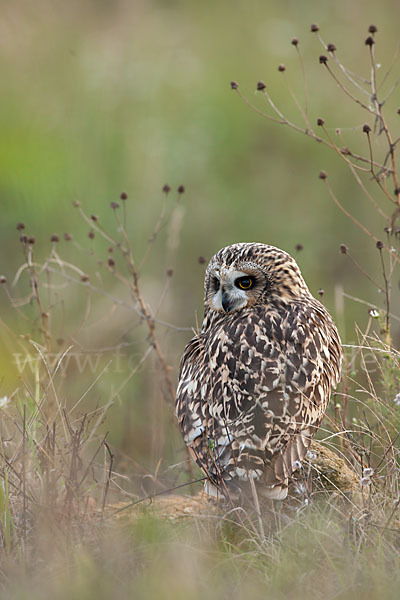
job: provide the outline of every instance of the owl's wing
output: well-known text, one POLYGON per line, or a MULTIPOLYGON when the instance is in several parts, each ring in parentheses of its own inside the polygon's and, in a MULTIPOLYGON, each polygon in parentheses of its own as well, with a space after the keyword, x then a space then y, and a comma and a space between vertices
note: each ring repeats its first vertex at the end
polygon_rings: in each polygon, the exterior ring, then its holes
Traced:
POLYGON ((270 487, 277 486, 280 481, 286 481, 306 454, 312 436, 319 425, 328 402, 331 384, 336 382, 340 365, 340 345, 336 330, 328 315, 321 305, 309 303, 305 306, 299 305, 285 312, 283 320, 276 311, 269 314, 262 306, 220 323, 211 336, 201 335, 189 343, 182 358, 177 400, 177 415, 184 438, 202 469, 214 479, 249 478, 261 479, 270 487))
POLYGON ((204 397, 210 381, 210 371, 204 358, 204 340, 200 333, 188 343, 181 359, 179 374, 179 381, 176 396, 176 404, 175 411, 178 421, 178 425, 185 442, 198 466, 208 475, 210 460, 208 438, 206 431, 206 421, 204 417, 204 397))

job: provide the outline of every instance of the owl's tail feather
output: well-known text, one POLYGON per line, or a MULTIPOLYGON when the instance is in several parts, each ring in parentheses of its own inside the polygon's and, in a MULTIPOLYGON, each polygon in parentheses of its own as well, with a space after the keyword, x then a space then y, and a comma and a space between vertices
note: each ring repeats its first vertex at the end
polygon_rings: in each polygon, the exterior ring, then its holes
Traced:
POLYGON ((283 450, 273 458, 271 462, 265 470, 262 479, 266 486, 271 488, 271 492, 276 488, 282 488, 282 493, 286 488, 286 494, 283 498, 287 496, 287 491, 288 481, 296 470, 300 468, 302 462, 306 455, 311 443, 312 435, 309 429, 305 429, 293 437, 287 444, 283 450))
POLYGON ((294 472, 301 467, 302 462, 306 455, 310 445, 312 437, 311 429, 306 429, 292 437, 288 443, 277 454, 272 456, 265 467, 265 450, 255 449, 242 451, 238 458, 233 457, 221 472, 217 474, 213 468, 207 473, 209 478, 205 483, 205 490, 207 494, 215 498, 223 498, 229 496, 233 499, 240 497, 242 493, 246 493, 250 479, 254 479, 257 489, 261 496, 274 500, 284 500, 288 494, 288 484, 294 472))
POLYGON ((287 498, 288 492, 288 480, 287 480, 278 485, 270 486, 263 485, 258 487, 258 491, 261 496, 268 499, 275 500, 283 500, 287 498))

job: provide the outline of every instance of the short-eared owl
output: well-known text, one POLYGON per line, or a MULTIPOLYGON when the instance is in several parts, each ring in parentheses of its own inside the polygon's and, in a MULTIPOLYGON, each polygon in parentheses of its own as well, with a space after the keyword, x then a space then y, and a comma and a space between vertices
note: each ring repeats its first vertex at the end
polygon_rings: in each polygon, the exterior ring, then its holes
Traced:
POLYGON ((338 383, 342 356, 339 336, 334 323, 323 305, 312 296, 295 261, 289 254, 275 247, 259 243, 238 243, 222 249, 212 257, 205 274, 205 313, 201 331, 186 346, 181 362, 176 404, 176 413, 184 440, 196 462, 208 477, 206 489, 212 495, 243 487, 243 482, 254 479, 260 492, 269 498, 282 499, 286 498, 289 479, 307 453, 312 437, 320 425, 328 403, 332 387, 338 383))

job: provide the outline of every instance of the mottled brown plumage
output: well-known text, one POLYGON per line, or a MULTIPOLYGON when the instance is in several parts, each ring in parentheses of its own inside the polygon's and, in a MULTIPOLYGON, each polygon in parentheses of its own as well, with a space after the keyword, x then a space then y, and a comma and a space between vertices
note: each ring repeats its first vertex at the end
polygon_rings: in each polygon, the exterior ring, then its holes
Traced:
POLYGON ((208 477, 206 489, 212 494, 240 490, 249 479, 254 479, 260 492, 271 498, 285 499, 289 479, 306 455, 312 437, 320 425, 327 406, 332 388, 339 380, 341 360, 341 346, 337 330, 325 307, 311 295, 293 258, 278 248, 258 243, 239 243, 222 249, 210 260, 205 277, 205 313, 201 331, 189 342, 182 357, 176 403, 176 414, 183 437, 197 463, 208 477))

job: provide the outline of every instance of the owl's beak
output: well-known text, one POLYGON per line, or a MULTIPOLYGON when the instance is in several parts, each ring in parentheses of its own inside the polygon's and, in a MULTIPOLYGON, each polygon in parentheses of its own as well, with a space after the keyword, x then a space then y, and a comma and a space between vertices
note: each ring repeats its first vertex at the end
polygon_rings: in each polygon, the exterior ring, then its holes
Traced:
POLYGON ((225 312, 228 313, 232 308, 232 301, 230 297, 227 292, 223 289, 222 290, 222 306, 225 312))

